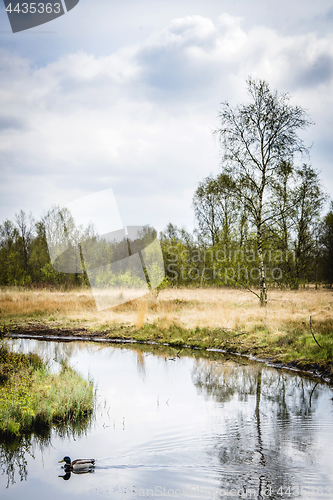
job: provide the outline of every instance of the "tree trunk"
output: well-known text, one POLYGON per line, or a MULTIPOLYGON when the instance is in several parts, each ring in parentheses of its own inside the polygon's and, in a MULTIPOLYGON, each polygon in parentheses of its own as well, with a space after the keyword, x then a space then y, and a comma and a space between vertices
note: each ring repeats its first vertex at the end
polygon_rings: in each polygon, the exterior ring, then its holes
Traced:
POLYGON ((263 260, 262 243, 262 234, 260 224, 257 228, 257 243, 258 247, 259 269, 259 276, 260 298, 260 306, 266 306, 267 302, 267 292, 266 283, 265 268, 263 260))
POLYGON ((260 371, 258 373, 256 392, 256 400, 255 415, 257 427, 258 443, 258 450, 260 454, 260 464, 264 466, 265 466, 265 459, 263 451, 262 435, 261 430, 260 410, 261 390, 261 380, 262 370, 260 367, 260 371))

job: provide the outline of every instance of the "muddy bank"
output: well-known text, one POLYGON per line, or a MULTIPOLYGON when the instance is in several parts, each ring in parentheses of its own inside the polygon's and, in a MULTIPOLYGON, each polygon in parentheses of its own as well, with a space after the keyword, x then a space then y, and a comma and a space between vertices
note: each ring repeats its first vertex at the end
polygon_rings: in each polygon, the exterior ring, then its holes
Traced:
POLYGON ((261 349, 257 346, 252 346, 252 348, 245 348, 243 343, 238 337, 231 342, 227 340, 218 347, 212 347, 208 345, 203 345, 202 341, 195 342, 196 339, 191 339, 190 343, 183 342, 181 339, 171 339, 167 342, 162 331, 160 336, 153 335, 143 338, 140 335, 140 331, 133 326, 115 326, 109 329, 101 331, 92 331, 88 328, 75 326, 71 327, 67 327, 62 325, 48 325, 44 323, 34 322, 28 322, 24 324, 7 325, 4 331, 5 337, 18 338, 26 338, 55 341, 75 341, 79 340, 86 341, 104 342, 125 343, 145 343, 157 345, 167 345, 179 349, 200 349, 213 352, 227 353, 237 358, 241 357, 255 361, 264 363, 275 368, 296 372, 312 377, 316 379, 320 379, 333 386, 333 361, 324 361, 321 363, 312 363, 306 360, 284 362, 274 353, 261 349))

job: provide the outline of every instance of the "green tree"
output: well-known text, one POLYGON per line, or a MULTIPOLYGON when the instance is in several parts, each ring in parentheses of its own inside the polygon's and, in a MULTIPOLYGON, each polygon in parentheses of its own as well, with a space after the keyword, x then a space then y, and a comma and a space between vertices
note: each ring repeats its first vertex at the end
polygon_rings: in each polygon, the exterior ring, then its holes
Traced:
POLYGON ((29 251, 29 257, 28 259, 32 282, 37 283, 48 281, 53 282, 53 280, 48 280, 45 274, 45 270, 50 264, 50 259, 46 239, 45 230, 45 226, 42 220, 35 223, 35 237, 32 239, 29 251))
POLYGON ((208 240, 213 245, 217 244, 221 241, 227 244, 231 239, 233 227, 237 219, 238 213, 238 208, 236 200, 233 194, 234 185, 233 181, 229 175, 222 173, 216 177, 210 176, 206 178, 198 185, 193 198, 193 204, 196 218, 198 224, 199 234, 204 240, 208 240))
POLYGON ((332 289, 333 282, 333 200, 331 203, 330 210, 324 218, 321 235, 320 242, 322 246, 322 273, 323 281, 329 284, 332 289))
POLYGON ((17 229, 13 223, 9 220, 5 220, 0 227, 0 276, 1 284, 6 285, 14 284, 13 282, 17 276, 16 276, 19 265, 19 256, 16 247, 16 242, 18 235, 17 229))
POLYGON ((311 276, 312 270, 312 280, 317 282, 317 271, 316 267, 319 259, 319 239, 320 217, 325 197, 320 185, 319 174, 310 165, 305 164, 296 170, 296 183, 293 193, 293 203, 294 207, 293 216, 295 259, 295 267, 293 288, 298 288, 301 279, 305 281, 306 275, 311 276))
POLYGON ((295 210, 295 200, 293 195, 294 173, 294 168, 291 162, 282 160, 278 167, 278 174, 272 183, 272 196, 271 200, 273 208, 273 211, 276 215, 274 222, 270 227, 270 234, 271 244, 276 250, 281 252, 283 260, 280 259, 279 266, 283 273, 283 281, 286 285, 291 283, 294 263, 294 251, 292 247, 291 234, 294 222, 295 210))
POLYGON ((33 238, 34 228, 34 221, 32 215, 27 216, 23 210, 19 210, 21 211, 15 215, 15 220, 18 231, 17 245, 21 256, 21 265, 26 275, 29 271, 28 266, 29 255, 31 243, 33 238))

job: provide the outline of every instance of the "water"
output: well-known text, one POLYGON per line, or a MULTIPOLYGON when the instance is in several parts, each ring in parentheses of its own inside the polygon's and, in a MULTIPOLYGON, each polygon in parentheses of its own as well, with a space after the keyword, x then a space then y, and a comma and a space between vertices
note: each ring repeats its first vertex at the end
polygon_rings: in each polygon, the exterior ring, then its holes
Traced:
POLYGON ((33 500, 44 496, 49 500, 63 497, 98 500, 103 497, 126 500, 133 498, 198 498, 309 499, 333 499, 333 390, 325 384, 259 364, 235 360, 216 353, 200 353, 196 351, 181 351, 178 358, 176 349, 147 346, 119 346, 80 342, 48 342, 18 339, 10 341, 16 349, 36 351, 52 360, 53 369, 57 371, 61 357, 67 357, 72 365, 85 376, 93 377, 97 390, 97 410, 94 420, 81 434, 59 435, 54 431, 43 440, 32 437, 29 441, 16 446, 6 443, 0 443, 0 463, 3 473, 0 477, 0 498, 33 500), (97 458, 95 472, 86 474, 72 474, 67 479, 58 462, 66 455, 75 458, 97 458))

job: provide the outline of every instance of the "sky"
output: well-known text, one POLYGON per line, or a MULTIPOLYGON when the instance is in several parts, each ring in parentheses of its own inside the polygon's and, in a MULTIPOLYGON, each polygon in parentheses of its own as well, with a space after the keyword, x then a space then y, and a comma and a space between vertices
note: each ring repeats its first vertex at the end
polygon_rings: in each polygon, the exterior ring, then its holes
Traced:
POLYGON ((112 187, 124 225, 150 225, 161 231, 169 222, 192 230, 195 224, 192 200, 197 185, 204 177, 221 171, 219 143, 211 132, 219 126, 218 113, 222 102, 227 101, 233 106, 247 101, 246 80, 249 76, 267 80, 273 90, 290 93, 292 104, 304 107, 315 124, 301 135, 307 145, 311 145, 311 165, 320 172, 323 188, 333 199, 333 140, 333 9, 331 0, 308 1, 236 0, 81 0, 70 12, 46 24, 17 33, 12 33, 3 2, 0 0, 0 221, 11 219, 22 209, 39 219, 55 204, 65 205, 81 197, 112 187))

